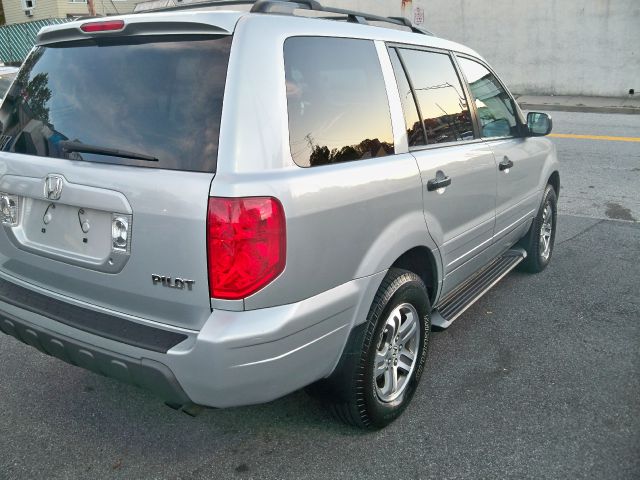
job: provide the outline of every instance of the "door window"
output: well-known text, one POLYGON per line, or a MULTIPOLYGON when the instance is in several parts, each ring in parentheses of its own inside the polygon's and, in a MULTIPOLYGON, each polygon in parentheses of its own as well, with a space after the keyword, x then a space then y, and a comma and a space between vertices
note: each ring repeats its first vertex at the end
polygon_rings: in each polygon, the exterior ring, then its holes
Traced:
POLYGON ((392 48, 389 51, 398 87, 404 114, 407 133, 408 141, 410 147, 425 145, 426 141, 424 131, 416 104, 413 91, 410 86, 403 66, 396 50, 392 48))
POLYGON ((474 138, 473 126, 468 104, 459 78, 449 55, 444 53, 404 49, 399 49, 400 53, 415 93, 426 131, 428 144, 437 144, 460 141, 469 140, 474 138))
POLYGON ((483 138, 513 136, 517 134, 517 123, 513 101, 494 75, 485 67, 477 62, 464 58, 458 58, 461 68, 468 82, 472 96, 475 100, 480 124, 481 135, 483 138))

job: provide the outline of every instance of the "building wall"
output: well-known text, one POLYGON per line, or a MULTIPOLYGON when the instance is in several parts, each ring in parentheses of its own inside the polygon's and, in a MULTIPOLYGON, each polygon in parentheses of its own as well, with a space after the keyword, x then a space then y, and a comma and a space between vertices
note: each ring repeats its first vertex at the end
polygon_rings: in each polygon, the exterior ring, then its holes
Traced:
POLYGON ((488 60, 514 92, 536 94, 606 96, 626 96, 631 88, 640 91, 640 0, 412 0, 326 0, 322 3, 349 8, 372 11, 385 15, 398 15, 404 3, 407 18, 415 19, 415 10, 420 9, 424 12, 424 27, 438 35, 464 44, 476 50, 488 60))
MULTIPOLYGON (((386 16, 404 15, 438 35, 467 45, 475 49, 488 60, 514 92, 524 94, 584 95, 597 96, 625 96, 630 89, 640 90, 640 0, 344 0, 320 0, 323 4, 375 13, 386 16)), ((8 24, 44 18, 65 17, 69 14, 83 14, 87 12, 86 4, 74 4, 64 0, 38 0, 32 19, 24 15, 21 0, 2 0, 8 24)), ((109 0, 94 0, 97 14, 114 14, 115 9, 109 0)), ((120 13, 130 12, 139 0, 113 1, 120 13)))
MULTIPOLYGON (((86 1, 83 3, 74 3, 67 0, 35 0, 36 4, 33 10, 33 17, 25 16, 22 0, 2 0, 5 12, 6 20, 7 24, 21 23, 31 21, 52 18, 65 18, 69 15, 88 15, 88 7, 86 1)), ((118 13, 129 13, 140 0, 112 0, 93 0, 97 15, 112 15, 118 13)))
POLYGON ((502 75, 513 91, 521 93, 568 95, 625 96, 631 88, 640 89, 640 0, 538 0, 534 2, 507 0, 424 0, 426 22, 437 34, 468 45, 481 53, 502 75))
POLYGON ((319 0, 322 5, 367 12, 383 16, 399 16, 403 15, 414 21, 414 9, 424 9, 424 4, 430 0, 337 0, 319 0))
MULTIPOLYGON (((106 0, 94 0, 94 5, 97 15, 111 15, 128 13, 132 12, 135 4, 142 0, 128 0, 124 1, 120 0, 113 0, 113 2, 106 0)), ((69 3, 68 0, 57 0, 59 12, 64 12, 64 17, 67 14, 87 14, 88 10, 86 3, 69 3)))
POLYGON ((2 0, 5 14, 6 25, 21 23, 52 18, 57 18, 57 4, 55 0, 36 0, 36 5, 33 11, 33 16, 30 17, 25 14, 23 5, 21 0, 2 0))

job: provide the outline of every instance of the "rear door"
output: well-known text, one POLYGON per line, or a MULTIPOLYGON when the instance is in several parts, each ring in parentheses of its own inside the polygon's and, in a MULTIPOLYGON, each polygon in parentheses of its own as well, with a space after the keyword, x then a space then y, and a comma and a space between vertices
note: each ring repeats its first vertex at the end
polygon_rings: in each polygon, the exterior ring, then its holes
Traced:
POLYGON ((464 90, 449 53, 445 52, 404 48, 399 47, 389 50, 403 103, 411 152, 416 159, 422 176, 424 207, 428 227, 431 235, 440 247, 445 271, 442 295, 448 292, 485 263, 484 252, 490 245, 494 230, 496 183, 496 166, 492 152, 485 144, 476 138, 471 114, 464 90))
POLYGON ((0 190, 3 226, 0 235, 0 277, 21 285, 129 315, 197 330, 210 313, 205 238, 206 209, 210 185, 215 172, 224 88, 232 36, 219 34, 201 35, 98 35, 37 46, 25 63, 0 109, 0 190))
POLYGON ((515 102, 494 74, 485 66, 471 58, 459 57, 458 62, 468 82, 470 93, 474 100, 478 118, 481 136, 494 153, 497 166, 497 189, 495 242, 504 242, 506 248, 510 247, 521 235, 520 227, 530 219, 538 209, 539 197, 539 174, 542 170, 545 154, 539 150, 535 143, 520 135, 521 130, 518 111, 515 102))

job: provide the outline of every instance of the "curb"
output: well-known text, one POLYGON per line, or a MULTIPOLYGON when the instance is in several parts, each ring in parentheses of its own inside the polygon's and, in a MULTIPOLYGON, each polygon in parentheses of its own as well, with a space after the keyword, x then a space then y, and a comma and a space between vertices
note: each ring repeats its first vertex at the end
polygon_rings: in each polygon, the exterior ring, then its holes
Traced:
POLYGON ((640 108, 634 107, 627 107, 623 106, 617 107, 612 106, 610 107, 595 107, 583 105, 566 105, 544 104, 535 104, 518 102, 522 110, 558 111, 574 112, 593 113, 620 114, 640 114, 640 108))

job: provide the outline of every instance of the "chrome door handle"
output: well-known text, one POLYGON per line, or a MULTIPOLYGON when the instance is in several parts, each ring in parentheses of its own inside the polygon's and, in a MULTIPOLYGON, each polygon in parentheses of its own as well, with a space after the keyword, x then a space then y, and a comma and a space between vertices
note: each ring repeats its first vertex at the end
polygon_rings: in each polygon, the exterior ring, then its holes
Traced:
POLYGON ((432 179, 427 182, 427 190, 432 191, 447 187, 451 184, 451 178, 447 176, 440 170, 436 172, 436 178, 432 179))
POLYGON ((502 171, 512 168, 514 165, 514 164, 509 158, 505 156, 502 162, 499 163, 499 170, 502 171))

